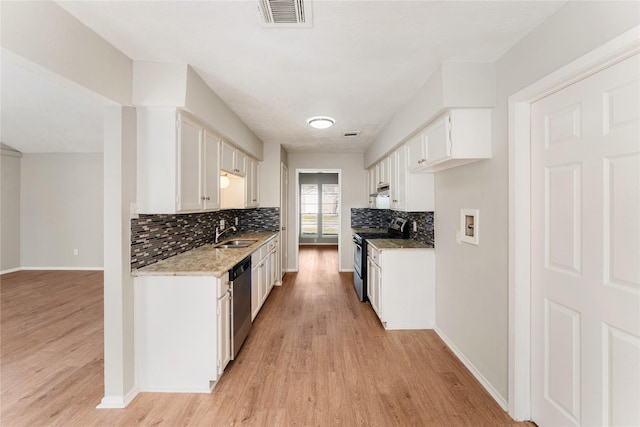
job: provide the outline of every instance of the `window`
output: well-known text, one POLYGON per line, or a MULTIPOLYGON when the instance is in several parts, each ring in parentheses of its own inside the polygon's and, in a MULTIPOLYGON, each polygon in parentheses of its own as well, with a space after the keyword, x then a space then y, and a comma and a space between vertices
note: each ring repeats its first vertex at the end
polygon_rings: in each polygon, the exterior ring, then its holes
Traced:
POLYGON ((336 236, 338 233, 338 184, 322 184, 322 235, 329 236, 336 236))
POLYGON ((338 184, 317 184, 301 184, 300 189, 300 229, 301 237, 319 237, 323 236, 332 237, 338 235, 338 210, 339 188, 338 184))
POLYGON ((318 234, 318 199, 319 193, 317 184, 303 184, 301 187, 301 236, 314 236, 318 234))

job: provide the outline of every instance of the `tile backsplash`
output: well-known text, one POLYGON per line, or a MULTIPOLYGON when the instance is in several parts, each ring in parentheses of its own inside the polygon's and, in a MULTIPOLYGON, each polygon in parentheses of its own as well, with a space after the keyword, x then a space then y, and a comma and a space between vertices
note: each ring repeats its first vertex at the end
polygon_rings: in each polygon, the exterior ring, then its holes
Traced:
POLYGON ((417 227, 415 233, 411 227, 410 238, 430 244, 435 246, 434 223, 434 212, 405 212, 386 209, 351 208, 351 228, 387 228, 389 222, 392 217, 400 217, 409 221, 416 221, 417 227))
POLYGON ((234 225, 235 217, 239 219, 238 232, 226 234, 225 237, 235 234, 251 232, 279 231, 280 208, 275 208, 237 209, 200 213, 163 215, 165 214, 143 215, 131 220, 131 269, 134 270, 206 244, 213 243, 215 230, 222 218, 226 221, 226 227, 234 225))

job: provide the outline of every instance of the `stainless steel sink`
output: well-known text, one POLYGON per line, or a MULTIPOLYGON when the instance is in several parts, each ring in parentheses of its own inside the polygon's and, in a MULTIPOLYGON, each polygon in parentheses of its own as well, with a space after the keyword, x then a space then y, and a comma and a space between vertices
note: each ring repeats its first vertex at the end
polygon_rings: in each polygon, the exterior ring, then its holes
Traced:
POLYGON ((256 242, 258 241, 256 240, 240 239, 236 240, 231 240, 225 241, 217 245, 215 245, 216 248, 220 248, 224 249, 229 248, 245 248, 251 245, 256 242))

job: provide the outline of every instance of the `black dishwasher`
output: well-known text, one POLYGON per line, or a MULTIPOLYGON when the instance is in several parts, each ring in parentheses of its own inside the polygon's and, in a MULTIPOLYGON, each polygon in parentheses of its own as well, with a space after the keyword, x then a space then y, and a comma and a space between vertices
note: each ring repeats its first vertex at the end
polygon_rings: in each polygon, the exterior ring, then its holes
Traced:
POLYGON ((251 329, 252 324, 251 319, 251 256, 248 256, 240 262, 229 271, 229 278, 231 286, 232 303, 231 324, 233 337, 232 342, 232 358, 235 359, 242 345, 246 339, 251 329))

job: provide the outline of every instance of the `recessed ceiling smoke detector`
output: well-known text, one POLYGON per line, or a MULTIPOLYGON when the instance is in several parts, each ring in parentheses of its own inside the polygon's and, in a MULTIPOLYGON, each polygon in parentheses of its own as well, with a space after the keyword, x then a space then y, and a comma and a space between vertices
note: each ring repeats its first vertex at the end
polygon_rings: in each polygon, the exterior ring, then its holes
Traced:
POLYGON ((345 137, 357 137, 359 135, 360 131, 348 131, 350 132, 346 132, 342 135, 345 137))
POLYGON ((298 0, 259 0, 259 8, 263 23, 265 27, 271 27, 292 28, 296 27, 300 28, 311 27, 312 23, 311 6, 310 1, 298 0))
POLYGON ((335 124, 335 120, 329 117, 325 117, 317 116, 319 117, 314 117, 307 119, 307 123, 312 127, 316 128, 317 129, 325 129, 330 127, 334 125, 335 124))

